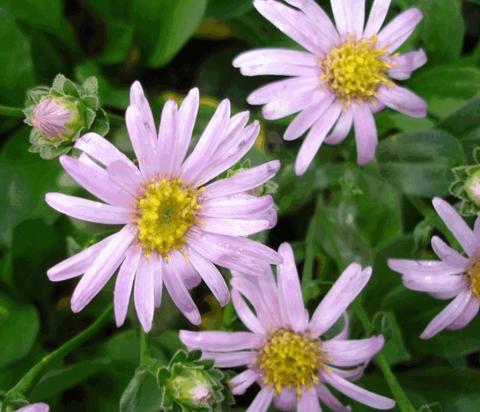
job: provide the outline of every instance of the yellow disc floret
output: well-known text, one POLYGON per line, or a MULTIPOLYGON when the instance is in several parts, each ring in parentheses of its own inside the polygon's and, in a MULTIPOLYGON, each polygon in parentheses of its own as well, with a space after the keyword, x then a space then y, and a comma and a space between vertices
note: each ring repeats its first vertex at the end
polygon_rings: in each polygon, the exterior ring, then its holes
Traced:
POLYGON ((372 37, 365 40, 349 40, 329 52, 324 59, 319 62, 322 69, 322 79, 344 104, 349 104, 354 100, 367 101, 372 100, 376 95, 379 86, 383 84, 391 85, 393 84, 386 75, 387 71, 393 66, 386 62, 383 58, 387 50, 376 48, 376 38, 372 37))
POLYGON ((138 202, 138 239, 146 254, 157 253, 164 257, 168 257, 169 252, 174 249, 180 249, 184 246, 186 232, 197 222, 197 214, 200 208, 199 199, 199 191, 184 185, 180 179, 161 179, 152 182, 146 186, 142 197, 138 202))
POLYGON ((468 273, 470 280, 470 288, 473 294, 480 300, 480 260, 478 260, 469 268, 468 273))
POLYGON ((279 329, 270 335, 264 346, 260 350, 255 365, 261 372, 263 376, 263 380, 266 385, 272 387, 278 395, 284 387, 292 390, 296 390, 298 396, 300 396, 304 385, 308 388, 317 384, 319 380, 318 375, 323 366, 324 356, 320 348, 320 341, 312 339, 306 335, 293 332, 286 329, 279 329))

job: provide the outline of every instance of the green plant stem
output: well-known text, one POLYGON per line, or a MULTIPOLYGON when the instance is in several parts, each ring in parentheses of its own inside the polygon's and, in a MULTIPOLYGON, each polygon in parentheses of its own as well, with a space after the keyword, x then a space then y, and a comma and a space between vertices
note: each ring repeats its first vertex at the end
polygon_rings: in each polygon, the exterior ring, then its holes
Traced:
MULTIPOLYGON (((390 367, 384 355, 380 353, 375 358, 375 362, 379 367, 382 372, 387 383, 396 401, 401 412, 415 412, 416 410, 411 403, 390 367)), ((373 333, 373 327, 360 299, 358 299, 354 304, 355 312, 367 334, 373 333)))
POLYGON ((124 117, 121 116, 116 114, 107 112, 107 114, 111 124, 117 126, 123 126, 125 125, 125 121, 124 117))
POLYGON ((302 288, 304 295, 306 294, 313 276, 313 269, 315 254, 314 246, 315 238, 318 228, 317 222, 317 218, 320 208, 322 204, 322 198, 320 194, 316 199, 315 210, 313 216, 311 217, 307 231, 307 234, 305 242, 305 255, 303 268, 302 275, 302 288))
POLYGON ((24 117, 23 109, 22 108, 6 106, 4 105, 0 105, 0 115, 7 117, 24 117))
POLYGON ((80 346, 100 331, 105 324, 110 321, 113 310, 113 306, 111 303, 104 311, 90 326, 55 350, 44 357, 26 373, 14 387, 7 392, 6 399, 13 400, 16 398, 22 397, 29 392, 43 375, 57 362, 62 359, 80 346))
POLYGON ((147 364, 150 360, 151 358, 148 334, 144 332, 144 331, 141 326, 140 329, 140 364, 143 365, 147 364))

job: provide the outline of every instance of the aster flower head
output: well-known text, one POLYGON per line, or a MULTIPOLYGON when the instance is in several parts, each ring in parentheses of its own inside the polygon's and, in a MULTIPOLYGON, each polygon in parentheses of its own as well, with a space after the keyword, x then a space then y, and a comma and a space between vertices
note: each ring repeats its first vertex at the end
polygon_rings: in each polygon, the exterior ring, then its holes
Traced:
POLYGON ((313 0, 284 0, 288 5, 276 0, 255 0, 254 5, 259 12, 279 29, 303 47, 306 51, 275 48, 249 51, 238 56, 232 63, 246 76, 267 75, 282 75, 290 78, 271 83, 254 91, 247 99, 250 104, 263 105, 263 114, 266 119, 274 120, 298 113, 285 131, 284 140, 295 140, 308 131, 297 157, 295 168, 297 175, 305 173, 322 143, 337 144, 345 140, 353 124, 357 148, 357 162, 363 165, 374 159, 378 138, 373 114, 386 106, 413 117, 424 117, 426 113, 426 103, 410 91, 395 84, 392 79, 403 80, 409 78, 412 72, 426 63, 426 54, 421 50, 400 54, 394 53, 408 38, 422 18, 422 13, 415 8, 404 11, 380 31, 390 5, 390 0, 375 0, 365 25, 365 0, 331 0, 335 26, 320 6, 313 0))
POLYGON ((180 339, 188 348, 203 350, 203 358, 215 360, 216 367, 225 368, 246 366, 246 370, 233 378, 229 383, 234 395, 243 394, 255 381, 262 387, 247 412, 265 412, 273 400, 276 407, 282 410, 291 411, 296 407, 299 412, 313 412, 321 410, 319 400, 334 411, 344 412, 349 410, 330 392, 329 385, 351 398, 376 409, 391 409, 395 404, 393 400, 370 392, 355 385, 351 381, 362 377, 364 366, 383 348, 384 338, 380 336, 357 340, 348 339, 348 318, 345 314, 346 309, 366 285, 371 276, 371 268, 362 269, 360 265, 353 263, 340 276, 310 318, 304 304, 292 249, 286 242, 278 249, 283 261, 278 267, 276 281, 273 275, 261 277, 241 277, 235 274, 232 281, 232 299, 237 315, 251 332, 202 332, 180 331, 180 339), (321 338, 344 314, 344 329, 332 339, 321 338), (248 300, 255 312, 251 310, 244 298, 248 300))
POLYGON ((448 245, 439 237, 433 236, 431 242, 432 248, 440 260, 422 260, 390 259, 388 263, 391 269, 402 274, 402 280, 405 287, 412 290, 425 292, 435 298, 444 300, 453 299, 428 325, 421 335, 421 339, 429 339, 445 329, 456 330, 465 327, 477 314, 479 310, 480 292, 480 217, 477 217, 473 230, 469 227, 455 209, 445 201, 439 198, 434 198, 432 203, 436 211, 448 228, 458 241, 465 253, 462 254, 448 245))
POLYGON ((79 158, 63 156, 59 159, 66 171, 82 186, 102 202, 56 193, 46 194, 46 201, 51 207, 71 217, 90 222, 123 226, 119 231, 48 270, 49 280, 58 281, 82 276, 70 300, 73 312, 81 311, 102 289, 119 267, 114 293, 115 315, 118 326, 124 322, 132 289, 136 311, 145 331, 151 330, 154 308, 160 306, 164 284, 173 301, 192 323, 200 324, 200 314, 188 291, 203 279, 222 306, 229 301, 229 290, 216 265, 260 275, 267 273, 269 263, 279 262, 278 253, 246 237, 276 224, 276 210, 271 196, 254 196, 249 192, 272 178, 279 169, 279 161, 272 161, 214 182, 208 183, 239 161, 252 147, 259 132, 258 121, 248 125, 248 111, 231 116, 229 100, 221 102, 194 149, 187 156, 198 109, 199 99, 198 89, 192 89, 179 108, 172 99, 164 105, 157 134, 152 113, 140 84, 136 81, 131 88, 130 105, 126 112, 127 129, 138 163, 138 167, 106 139, 94 133, 85 134, 74 144, 82 153, 79 158))

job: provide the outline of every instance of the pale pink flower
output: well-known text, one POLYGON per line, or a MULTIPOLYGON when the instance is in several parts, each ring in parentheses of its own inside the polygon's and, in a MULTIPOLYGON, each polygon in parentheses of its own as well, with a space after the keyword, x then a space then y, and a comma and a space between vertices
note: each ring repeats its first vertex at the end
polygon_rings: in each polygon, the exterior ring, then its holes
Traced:
POLYGON ((454 298, 429 324, 420 336, 423 339, 429 339, 445 329, 456 330, 465 327, 477 314, 479 310, 480 290, 480 218, 477 217, 473 231, 466 223, 453 207, 440 198, 434 198, 432 203, 438 214, 462 247, 465 253, 463 255, 447 245, 444 241, 437 236, 433 236, 431 243, 433 250, 441 261, 428 260, 389 259, 388 264, 391 269, 402 274, 402 280, 405 287, 417 291, 426 292, 435 298, 444 300, 454 298))
POLYGON ((47 404, 43 403, 34 403, 36 404, 32 404, 28 405, 16 410, 16 412, 49 412, 49 407, 47 404))
POLYGON ((271 83, 254 91, 247 99, 250 104, 263 105, 263 117, 273 120, 299 113, 285 131, 284 140, 294 140, 308 132, 297 157, 295 168, 297 175, 305 173, 322 143, 337 144, 345 140, 353 124, 357 148, 357 159, 360 166, 374 159, 378 138, 373 114, 386 106, 413 117, 424 117, 426 113, 426 103, 410 91, 395 84, 391 79, 407 80, 413 71, 425 64, 426 56, 422 49, 399 55, 396 50, 406 41, 422 18, 421 11, 413 7, 399 15, 380 31, 392 0, 375 0, 365 25, 365 0, 331 0, 335 26, 315 0, 285 0, 290 6, 275 0, 255 0, 254 5, 260 13, 279 29, 303 47, 306 51, 275 48, 254 50, 239 55, 232 63, 246 76, 269 75, 286 76, 290 78, 271 83))
POLYGON ((135 82, 131 88, 130 105, 126 112, 126 122, 131 142, 138 161, 138 167, 107 140, 95 133, 87 133, 74 144, 82 153, 79 158, 64 156, 59 159, 66 171, 83 187, 103 202, 99 202, 57 193, 46 194, 46 200, 49 205, 62 213, 81 220, 103 224, 124 225, 121 230, 51 268, 47 273, 51 281, 59 281, 82 276, 72 296, 71 305, 73 312, 81 311, 99 292, 120 267, 114 290, 115 315, 118 326, 124 322, 132 289, 137 313, 145 331, 151 330, 155 306, 160 307, 163 283, 176 305, 193 324, 200 324, 200 314, 188 291, 203 279, 222 306, 229 301, 229 290, 220 272, 215 265, 259 275, 267 273, 269 263, 281 261, 277 253, 258 242, 248 239, 249 235, 271 228, 276 222, 276 210, 271 196, 256 196, 250 193, 273 177, 281 166, 277 160, 250 169, 239 171, 232 176, 208 183, 237 163, 253 146, 260 129, 258 121, 247 126, 249 113, 243 112, 230 117, 230 104, 227 99, 221 102, 194 149, 187 157, 200 99, 197 89, 192 89, 179 108, 171 99, 164 106, 157 134, 152 113, 139 82, 135 82))
POLYGON ((60 99, 46 97, 40 101, 34 110, 33 115, 30 121, 35 129, 42 135, 48 138, 58 138, 69 133, 69 123, 74 115, 70 109, 61 103, 60 99))
POLYGON ((251 332, 222 332, 218 331, 194 332, 184 330, 180 332, 180 339, 190 349, 202 349, 204 358, 215 360, 215 366, 222 368, 231 368, 245 365, 247 369, 233 378, 229 383, 234 395, 243 394, 255 381, 262 388, 246 412, 266 412, 272 401, 278 409, 290 411, 296 409, 300 412, 320 412, 319 400, 336 412, 350 411, 327 389, 327 384, 354 400, 376 409, 389 409, 395 406, 394 400, 372 393, 350 382, 362 376, 365 367, 384 345, 384 338, 380 336, 356 340, 348 339, 348 317, 345 312, 351 303, 363 289, 371 277, 371 268, 362 269, 359 264, 353 263, 344 271, 318 306, 311 319, 304 305, 301 288, 292 249, 289 244, 285 243, 278 250, 284 262, 278 266, 276 280, 272 274, 262 277, 251 277, 234 275, 232 282, 232 299, 236 314, 251 332), (343 329, 334 338, 320 339, 343 315, 344 319, 343 329), (248 300, 255 313, 251 309, 244 299, 248 300))

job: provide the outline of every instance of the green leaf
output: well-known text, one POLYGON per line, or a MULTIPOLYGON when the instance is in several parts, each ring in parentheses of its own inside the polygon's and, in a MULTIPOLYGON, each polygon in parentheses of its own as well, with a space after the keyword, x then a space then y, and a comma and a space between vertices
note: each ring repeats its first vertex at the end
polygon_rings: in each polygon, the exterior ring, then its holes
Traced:
POLYGON ((120 400, 119 409, 120 412, 136 412, 140 403, 141 399, 141 390, 145 380, 147 377, 147 372, 143 371, 138 371, 132 378, 127 387, 123 393, 120 400))
POLYGON ((165 65, 171 61, 192 35, 199 24, 206 9, 207 0, 136 0, 134 8, 137 29, 141 31, 142 37, 145 41, 147 36, 151 38, 146 42, 147 46, 151 47, 151 52, 148 62, 149 66, 154 67, 160 67, 165 65), (152 28, 152 22, 156 30, 152 28), (143 26, 137 25, 143 23, 143 26))
POLYGON ((422 131, 398 134, 385 139, 380 143, 377 155, 378 162, 383 176, 407 194, 425 197, 441 196, 447 194, 449 186, 453 179, 452 168, 466 162, 465 155, 460 144, 453 136, 446 132, 435 129, 422 131))
POLYGON ((0 99, 1 103, 14 104, 20 104, 24 101, 26 90, 32 86, 34 82, 33 66, 32 62, 30 44, 26 36, 20 30, 12 18, 1 8, 3 3, 0 3, 0 45, 0 63, 1 67, 0 86, 0 99))
POLYGON ((0 368, 5 366, 14 361, 21 359, 29 353, 36 339, 39 329, 39 318, 36 309, 31 305, 17 303, 6 295, 0 292, 0 340, 1 344, 0 359, 0 368))
POLYGON ((401 329, 393 312, 379 312, 374 318, 375 333, 381 334, 386 338, 386 342, 382 350, 382 354, 386 359, 389 365, 394 365, 409 360, 411 357, 405 345, 401 329))
POLYGON ((460 7, 460 3, 456 0, 419 0, 419 6, 423 12, 424 18, 421 35, 429 60, 429 64, 435 64, 447 62, 454 62, 460 55, 463 43, 465 29, 460 7))
POLYGON ((207 8, 205 15, 205 17, 209 18, 218 19, 229 19, 240 16, 253 8, 253 4, 251 0, 236 0, 233 2, 230 0, 209 0, 207 8))
POLYGON ((480 126, 480 94, 478 94, 470 100, 463 106, 440 123, 440 127, 441 127, 450 132, 458 135, 462 135, 466 134, 475 128, 480 126))

